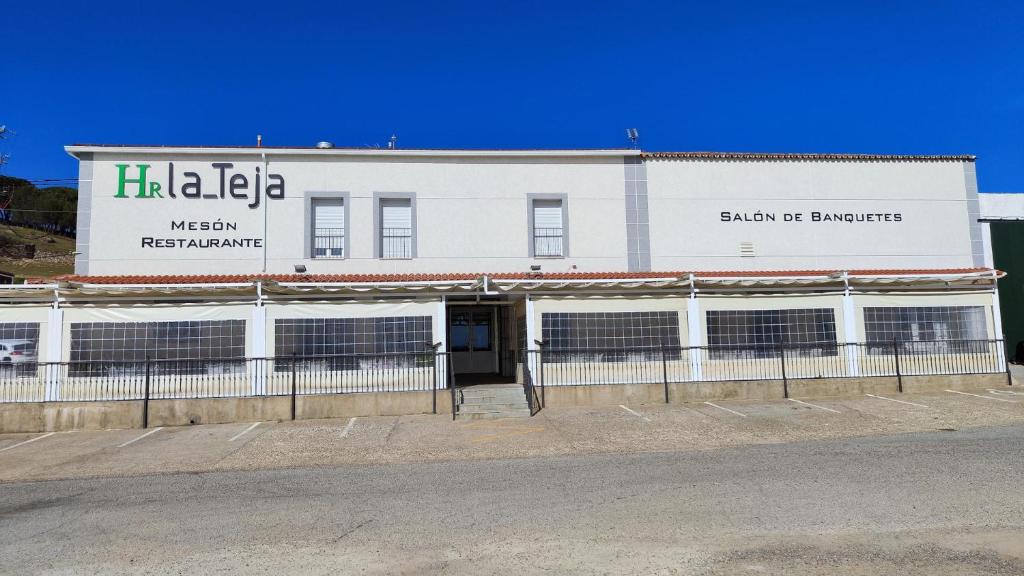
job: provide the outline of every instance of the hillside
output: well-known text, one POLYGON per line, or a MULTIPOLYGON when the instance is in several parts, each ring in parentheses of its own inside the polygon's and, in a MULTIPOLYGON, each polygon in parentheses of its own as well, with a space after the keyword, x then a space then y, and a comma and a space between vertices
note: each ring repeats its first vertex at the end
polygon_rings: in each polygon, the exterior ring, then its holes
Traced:
POLYGON ((0 257, 0 271, 11 273, 20 278, 31 277, 50 277, 72 273, 75 247, 75 239, 48 233, 44 231, 0 222, 0 243, 33 244, 36 248, 36 256, 32 259, 17 259, 0 257))

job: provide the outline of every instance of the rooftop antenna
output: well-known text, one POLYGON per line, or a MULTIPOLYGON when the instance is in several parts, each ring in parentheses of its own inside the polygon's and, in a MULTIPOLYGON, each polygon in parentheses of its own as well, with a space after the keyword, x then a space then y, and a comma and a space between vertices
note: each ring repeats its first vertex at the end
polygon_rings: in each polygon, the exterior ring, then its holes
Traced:
POLYGON ((397 145, 397 139, 398 139, 397 135, 393 133, 389 139, 388 142, 387 149, 392 150, 396 149, 397 145))
POLYGON ((262 147, 262 135, 258 134, 257 133, 256 139, 257 143, 257 147, 262 147))
POLYGON ((631 141, 632 148, 638 148, 639 144, 638 145, 639 135, 637 128, 627 128, 626 131, 627 138, 631 141))

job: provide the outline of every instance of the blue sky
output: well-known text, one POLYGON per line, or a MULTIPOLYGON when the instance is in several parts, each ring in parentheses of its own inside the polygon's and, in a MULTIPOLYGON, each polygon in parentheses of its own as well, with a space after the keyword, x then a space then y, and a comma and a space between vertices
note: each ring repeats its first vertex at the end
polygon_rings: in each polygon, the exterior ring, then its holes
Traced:
POLYGON ((637 127, 647 150, 685 150, 977 154, 981 190, 1024 192, 1024 2, 852 2, 790 1, 762 2, 322 2, 50 2, 39 0, 5 4, 0 122, 17 132, 1 149, 12 156, 4 173, 37 179, 75 176, 76 163, 61 150, 68 143, 253 144, 259 132, 267 145, 309 145, 325 138, 339 145, 383 145, 394 131, 402 147, 622 147, 625 127, 637 127))

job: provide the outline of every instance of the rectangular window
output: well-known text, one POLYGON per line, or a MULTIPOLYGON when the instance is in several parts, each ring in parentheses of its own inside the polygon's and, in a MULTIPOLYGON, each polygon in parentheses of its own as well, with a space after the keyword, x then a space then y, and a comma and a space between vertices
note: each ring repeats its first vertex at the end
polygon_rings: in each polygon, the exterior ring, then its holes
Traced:
POLYGON ((544 358, 545 362, 603 361, 608 362, 642 359, 661 359, 661 348, 665 347, 666 359, 678 359, 680 355, 679 317, 676 311, 653 311, 649 312, 551 313, 543 313, 541 319, 541 328, 544 350, 554 352, 544 358))
POLYGON ((829 308, 815 309, 706 311, 708 345, 710 358, 716 359, 776 357, 783 343, 787 346, 786 354, 797 356, 835 356, 837 352, 836 327, 834 310, 829 308))
POLYGON ((0 377, 14 374, 19 376, 34 375, 36 371, 36 365, 38 361, 38 347, 40 328, 39 323, 21 322, 6 322, 0 324, 0 377))
POLYGON ((176 362, 155 363, 153 368, 163 372, 190 374, 237 372, 245 371, 245 364, 236 360, 245 359, 245 320, 219 320, 215 321, 122 322, 96 322, 74 323, 70 324, 70 361, 69 374, 73 376, 93 376, 110 375, 109 364, 117 364, 127 371, 142 371, 147 359, 176 362))
POLYGON ((535 199, 532 204, 533 244, 534 257, 560 257, 565 255, 564 246, 563 200, 547 200, 535 199))
POLYGON ((891 342, 900 342, 902 352, 924 354, 944 352, 987 350, 986 314, 983 306, 939 306, 935 307, 868 307, 864 308, 865 336, 868 344, 879 344, 870 348, 871 352, 877 354, 891 353, 891 342))
MULTIPOLYGON (((306 318, 276 319, 275 324, 275 355, 279 358, 286 358, 294 355, 307 358, 306 362, 316 362, 331 370, 358 370, 367 362, 373 363, 375 367, 380 367, 381 355, 390 354, 410 356, 392 358, 388 361, 395 366, 412 366, 422 359, 417 354, 433 351, 432 318, 428 316, 402 316, 396 317, 346 318, 306 318)), ((275 369, 279 371, 290 369, 287 362, 278 362, 275 369)))
POLYGON ((380 254, 383 259, 407 259, 413 257, 413 232, 411 200, 406 198, 385 198, 380 200, 380 254))
POLYGON ((313 201, 313 258, 344 258, 345 236, 345 207, 342 199, 319 199, 313 201))

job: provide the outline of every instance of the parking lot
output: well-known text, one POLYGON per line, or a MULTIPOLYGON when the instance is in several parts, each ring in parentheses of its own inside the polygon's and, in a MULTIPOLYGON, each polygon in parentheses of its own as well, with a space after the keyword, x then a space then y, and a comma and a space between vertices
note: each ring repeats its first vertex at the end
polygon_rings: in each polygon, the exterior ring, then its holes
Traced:
POLYGON ((352 463, 379 463, 508 458, 589 453, 681 451, 923 431, 946 431, 1024 423, 1024 388, 941 392, 928 395, 871 396, 825 400, 789 400, 762 402, 719 401, 687 404, 545 409, 533 418, 452 422, 449 416, 431 415, 278 422, 257 422, 187 427, 0 435, 0 482, 86 477, 319 466, 352 463))

